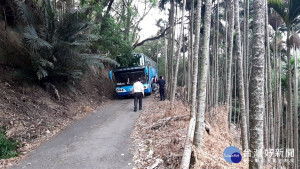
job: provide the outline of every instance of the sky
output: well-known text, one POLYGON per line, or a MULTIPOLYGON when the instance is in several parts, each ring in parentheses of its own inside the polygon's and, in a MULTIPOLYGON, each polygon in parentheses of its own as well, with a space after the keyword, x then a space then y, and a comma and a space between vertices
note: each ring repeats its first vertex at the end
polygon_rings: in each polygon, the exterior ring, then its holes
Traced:
POLYGON ((168 17, 167 12, 166 10, 162 11, 157 7, 154 7, 145 18, 142 22, 141 20, 140 26, 142 29, 140 33, 141 39, 140 37, 140 41, 144 39, 148 38, 156 34, 159 29, 155 24, 158 19, 163 18, 165 20, 167 20, 168 17))
MULTIPOLYGON (((166 8, 164 11, 162 11, 156 6, 157 7, 153 7, 149 13, 144 19, 145 20, 141 21, 140 26, 142 29, 139 35, 141 36, 140 41, 142 40, 150 37, 156 35, 157 31, 159 30, 157 26, 155 25, 157 20, 161 18, 162 18, 165 20, 167 20, 168 19, 167 10, 166 8)), ((144 8, 144 4, 140 3, 142 4, 137 5, 139 6, 139 9, 143 10, 144 8)), ((74 2, 79 4, 79 0, 74 0, 76 1, 74 2)), ((141 14, 144 11, 140 11, 141 14)))

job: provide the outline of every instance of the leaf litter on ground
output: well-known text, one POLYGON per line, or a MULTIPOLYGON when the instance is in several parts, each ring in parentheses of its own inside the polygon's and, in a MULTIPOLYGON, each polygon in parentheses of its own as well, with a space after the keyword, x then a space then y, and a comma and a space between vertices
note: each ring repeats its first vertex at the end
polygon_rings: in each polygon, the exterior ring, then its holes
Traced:
MULTIPOLYGON (((133 160, 137 168, 158 169, 175 169, 180 167, 184 146, 186 139, 190 115, 188 106, 182 103, 180 99, 176 101, 174 109, 171 111, 170 102, 168 101, 160 101, 157 95, 148 98, 144 100, 144 110, 140 115, 135 125, 131 136, 133 140, 132 152, 134 156, 133 160)), ((225 169, 230 168, 241 169, 248 168, 248 160, 243 160, 237 164, 227 163, 223 157, 223 153, 226 148, 231 145, 238 147, 241 152, 243 153, 240 138, 240 129, 237 124, 232 124, 232 129, 228 130, 227 115, 226 107, 222 105, 213 110, 212 112, 206 112, 206 121, 210 128, 209 134, 204 130, 204 138, 201 151, 199 151, 195 148, 193 148, 193 156, 191 166, 191 168, 225 169)))

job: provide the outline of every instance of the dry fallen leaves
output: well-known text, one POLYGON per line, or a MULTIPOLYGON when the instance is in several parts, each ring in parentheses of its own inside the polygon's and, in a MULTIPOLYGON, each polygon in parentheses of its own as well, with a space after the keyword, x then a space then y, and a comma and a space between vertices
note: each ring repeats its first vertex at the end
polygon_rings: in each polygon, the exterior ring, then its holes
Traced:
MULTIPOLYGON (((161 169, 164 168, 169 169, 179 168, 181 160, 189 122, 189 109, 179 101, 176 102, 174 110, 170 110, 170 102, 166 101, 160 102, 156 95, 147 99, 145 105, 144 111, 141 113, 132 133, 133 143, 132 151, 134 156, 133 159, 138 168, 157 168, 161 169), (184 117, 187 116, 187 118, 175 118, 178 117, 184 117), (169 120, 171 119, 178 119, 176 120, 169 120)), ((240 137, 240 130, 234 125, 229 132, 227 125, 227 112, 224 106, 220 106, 211 113, 207 113, 206 119, 210 127, 210 134, 204 133, 204 139, 201 153, 194 148, 195 162, 192 167, 197 168, 218 168, 222 169, 231 168, 248 168, 248 164, 245 160, 238 164, 231 164, 225 161, 223 157, 223 152, 228 145, 233 145, 237 147, 241 150, 240 137), (212 114, 209 118, 208 114, 212 114)))
POLYGON ((185 141, 185 137, 188 127, 189 113, 186 108, 181 102, 177 101, 173 110, 170 109, 170 101, 159 101, 159 99, 156 96, 145 99, 144 104, 145 105, 144 110, 141 114, 135 125, 134 129, 132 133, 133 143, 133 148, 132 148, 134 156, 133 160, 138 168, 147 168, 151 169, 156 168, 168 168, 173 169, 179 167, 185 141))

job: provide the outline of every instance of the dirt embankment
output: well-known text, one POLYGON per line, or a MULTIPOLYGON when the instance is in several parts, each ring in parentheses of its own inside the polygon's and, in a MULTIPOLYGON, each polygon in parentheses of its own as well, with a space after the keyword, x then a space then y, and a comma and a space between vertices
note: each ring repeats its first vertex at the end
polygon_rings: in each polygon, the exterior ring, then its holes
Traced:
MULTIPOLYGON (((181 161, 189 123, 189 108, 179 101, 176 102, 174 110, 170 110, 170 102, 168 101, 160 102, 156 96, 146 101, 145 105, 145 109, 141 114, 135 126, 132 134, 133 142, 133 152, 134 156, 133 160, 138 168, 143 168, 152 169, 156 168, 163 169, 170 169, 179 168, 181 161)), ((194 150, 196 152, 192 161, 192 168, 215 169, 219 169, 236 168, 234 169, 248 168, 248 164, 246 160, 236 164, 227 163, 223 157, 224 150, 230 145, 238 147, 241 152, 240 134, 240 130, 233 126, 231 130, 228 130, 227 119, 227 112, 224 107, 218 107, 211 115, 210 121, 207 114, 206 119, 210 124, 210 129, 209 134, 204 130, 204 138, 201 152, 194 150)))
POLYGON ((108 70, 98 70, 94 69, 89 72, 89 76, 85 77, 80 84, 76 85, 76 94, 64 85, 55 85, 58 89, 61 100, 57 100, 51 92, 47 92, 45 89, 34 83, 26 83, 13 80, 12 76, 14 69, 0 65, 0 126, 5 126, 8 138, 13 138, 18 140, 24 145, 19 150, 22 156, 7 160, 0 160, 0 168, 2 168, 13 163, 21 158, 31 150, 42 142, 48 139, 75 121, 96 109, 102 104, 112 98, 114 90, 113 83, 108 78, 108 70))
POLYGON ((134 157, 133 160, 138 168, 167 168, 171 169, 178 168, 180 164, 189 120, 189 113, 187 109, 181 102, 177 101, 175 104, 174 110, 170 110, 170 102, 166 100, 167 101, 160 101, 156 94, 155 98, 154 96, 146 100, 144 104, 144 110, 141 114, 135 126, 132 134, 133 142, 133 149, 132 149, 134 157))
POLYGON ((248 159, 243 158, 243 154, 240 136, 240 128, 238 128, 232 123, 230 131, 228 127, 227 114, 227 109, 223 106, 221 106, 212 111, 210 116, 206 114, 206 120, 210 122, 211 128, 209 134, 206 132, 204 132, 204 138, 202 148, 200 152, 194 148, 196 162, 192 168, 199 169, 248 169, 248 159), (230 146, 235 146, 240 150, 242 157, 242 161, 239 163, 230 163, 226 161, 223 157, 223 153, 225 149, 230 146))

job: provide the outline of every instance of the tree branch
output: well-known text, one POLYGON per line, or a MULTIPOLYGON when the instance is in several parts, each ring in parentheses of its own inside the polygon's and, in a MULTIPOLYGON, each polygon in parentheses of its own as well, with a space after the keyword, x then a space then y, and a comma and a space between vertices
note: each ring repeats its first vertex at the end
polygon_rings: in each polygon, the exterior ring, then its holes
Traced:
POLYGON ((115 0, 110 0, 106 11, 105 14, 106 17, 109 13, 112 7, 112 5, 114 1, 115 0))
POLYGON ((169 33, 165 33, 169 30, 169 27, 167 27, 162 33, 154 37, 149 38, 145 39, 144 40, 140 42, 136 42, 133 46, 133 50, 134 49, 139 46, 143 45, 144 43, 148 41, 152 41, 160 38, 166 35, 167 34, 169 33))

